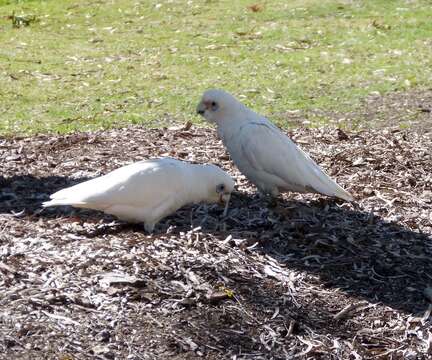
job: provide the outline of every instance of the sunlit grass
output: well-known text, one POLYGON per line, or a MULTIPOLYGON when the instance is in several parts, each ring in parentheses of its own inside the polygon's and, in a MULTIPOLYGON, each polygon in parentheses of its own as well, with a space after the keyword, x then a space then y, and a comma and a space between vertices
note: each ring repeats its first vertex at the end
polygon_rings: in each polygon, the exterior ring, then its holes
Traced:
POLYGON ((263 6, 256 12, 251 10, 252 1, 182 0, 169 1, 127 0, 96 1, 78 0, 17 1, 0 0, 0 133, 66 132, 110 127, 130 123, 160 125, 175 121, 201 121, 194 113, 195 105, 203 91, 208 88, 219 87, 231 91, 259 112, 270 115, 282 126, 287 125, 285 111, 301 110, 315 126, 326 123, 330 118, 316 116, 314 110, 349 111, 359 106, 361 101, 372 92, 386 93, 430 86, 432 74, 432 8, 429 1, 345 1, 323 0, 294 1, 278 0, 257 2, 263 6), (36 15, 38 20, 26 27, 14 28, 8 16, 14 13, 36 15))

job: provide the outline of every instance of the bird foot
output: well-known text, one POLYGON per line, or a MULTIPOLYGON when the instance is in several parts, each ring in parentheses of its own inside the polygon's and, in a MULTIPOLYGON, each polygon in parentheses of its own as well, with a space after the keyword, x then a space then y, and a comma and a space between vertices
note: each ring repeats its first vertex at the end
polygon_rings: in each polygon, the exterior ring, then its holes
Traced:
POLYGON ((278 207, 278 199, 275 197, 271 197, 266 199, 267 201, 267 206, 270 208, 274 208, 278 207))

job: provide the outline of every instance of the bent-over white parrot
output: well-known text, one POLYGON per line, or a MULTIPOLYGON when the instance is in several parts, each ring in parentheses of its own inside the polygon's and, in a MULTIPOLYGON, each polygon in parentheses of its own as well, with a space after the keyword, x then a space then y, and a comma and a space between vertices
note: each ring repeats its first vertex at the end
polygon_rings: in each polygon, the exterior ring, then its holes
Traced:
POLYGON ((235 183, 231 176, 217 166, 210 164, 193 164, 171 158, 163 158, 137 162, 117 169, 105 175, 56 192, 50 196, 51 200, 43 203, 43 207, 62 205, 69 205, 80 208, 96 209, 115 216, 122 220, 130 222, 144 222, 144 229, 151 233, 156 223, 166 216, 174 212, 186 204, 205 202, 209 203, 224 202, 226 214, 231 193, 234 188, 235 183))

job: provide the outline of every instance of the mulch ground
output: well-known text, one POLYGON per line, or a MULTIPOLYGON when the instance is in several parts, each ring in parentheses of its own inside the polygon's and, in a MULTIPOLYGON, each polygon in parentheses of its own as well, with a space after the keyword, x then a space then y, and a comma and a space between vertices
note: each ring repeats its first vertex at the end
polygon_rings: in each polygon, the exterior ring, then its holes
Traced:
POLYGON ((334 129, 298 129, 290 134, 314 159, 355 196, 357 203, 349 204, 314 195, 286 194, 272 208, 236 170, 212 129, 188 128, 149 130, 137 127, 110 131, 59 136, 39 136, 28 138, 0 138, 0 357, 10 359, 209 359, 231 358, 236 359, 426 359, 432 357, 432 134, 386 129, 347 133, 334 129), (231 173, 239 184, 224 227, 221 222, 222 209, 216 205, 186 207, 159 223, 153 236, 147 235, 141 227, 125 224, 99 212, 62 207, 41 210, 40 204, 53 192, 134 161, 167 155, 191 161, 216 163, 231 173))

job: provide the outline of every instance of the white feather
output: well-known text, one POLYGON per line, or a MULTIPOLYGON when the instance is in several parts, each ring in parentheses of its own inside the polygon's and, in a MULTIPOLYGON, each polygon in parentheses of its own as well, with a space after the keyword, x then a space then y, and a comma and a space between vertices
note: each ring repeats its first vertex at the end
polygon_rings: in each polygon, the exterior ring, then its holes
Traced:
POLYGON ((141 161, 119 168, 105 175, 59 191, 50 196, 51 200, 43 203, 44 207, 60 205, 70 205, 81 208, 89 208, 103 211, 116 216, 123 220, 133 222, 144 222, 147 231, 152 231, 157 222, 186 204, 202 202, 217 202, 221 196, 215 191, 219 184, 225 184, 225 193, 230 194, 234 187, 234 181, 229 175, 215 165, 202 165, 192 164, 170 158, 141 161))
POLYGON ((334 197, 338 197, 347 201, 353 201, 352 196, 334 181, 301 149, 266 118, 249 109, 229 94, 221 90, 209 90, 204 94, 201 102, 198 107, 198 111, 203 114, 206 119, 217 124, 218 133, 236 165, 243 174, 263 192, 276 196, 280 192, 286 191, 307 192, 314 192, 334 197), (214 110, 204 104, 213 104, 214 110))

